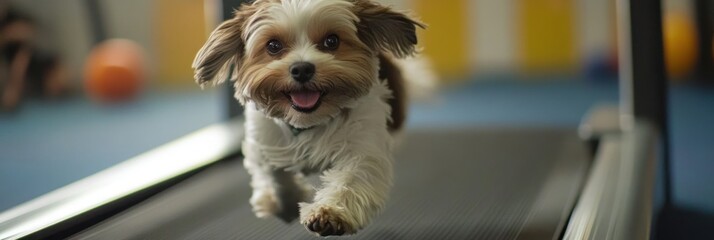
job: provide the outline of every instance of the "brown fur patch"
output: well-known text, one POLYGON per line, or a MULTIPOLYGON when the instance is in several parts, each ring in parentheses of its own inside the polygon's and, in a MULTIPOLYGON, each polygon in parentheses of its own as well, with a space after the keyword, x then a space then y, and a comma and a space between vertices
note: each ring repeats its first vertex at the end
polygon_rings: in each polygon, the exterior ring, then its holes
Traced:
POLYGON ((396 57, 401 58, 412 55, 416 52, 415 45, 417 44, 416 27, 425 28, 424 24, 410 18, 404 14, 392 10, 388 7, 381 5, 369 0, 355 0, 353 10, 360 19, 360 22, 356 24, 360 39, 372 48, 381 51, 389 52, 396 57))
POLYGON ((331 15, 313 15, 306 13, 308 25, 294 25, 300 21, 287 22, 279 17, 284 15, 280 8, 266 9, 256 12, 242 28, 246 43, 242 66, 238 68, 237 75, 240 80, 235 83, 237 98, 244 103, 251 101, 268 116, 281 119, 293 126, 303 128, 324 122, 337 115, 342 109, 368 93, 374 81, 374 74, 377 70, 377 61, 373 58, 374 50, 362 42, 354 30, 354 23, 350 17, 357 19, 349 9, 333 10, 331 15), (286 93, 301 89, 317 90, 324 93, 320 99, 320 107, 308 114, 294 110, 286 93), (315 65, 315 75, 310 82, 301 84, 293 81, 288 71, 290 65, 298 61, 308 61, 315 65), (323 51, 318 48, 330 33, 339 36, 340 44, 336 50, 323 51), (279 55, 267 55, 264 45, 271 39, 277 39, 283 43, 284 49, 279 55), (299 31, 306 31, 305 40, 299 31))
POLYGON ((392 92, 392 98, 388 99, 387 101, 391 108, 391 121, 388 122, 388 127, 390 131, 400 130, 403 126, 406 116, 406 98, 407 98, 404 84, 404 80, 400 68, 396 66, 392 59, 383 55, 379 56, 380 63, 379 78, 387 82, 388 86, 392 92))
POLYGON ((194 78, 198 84, 202 84, 215 80, 214 84, 217 84, 225 80, 241 64, 244 53, 245 42, 242 38, 243 30, 243 26, 249 18, 259 9, 259 5, 242 4, 239 9, 234 12, 234 17, 220 24, 210 35, 208 39, 197 54, 192 64, 192 68, 194 68, 194 78), (231 65, 235 65, 236 68, 230 69, 231 65))

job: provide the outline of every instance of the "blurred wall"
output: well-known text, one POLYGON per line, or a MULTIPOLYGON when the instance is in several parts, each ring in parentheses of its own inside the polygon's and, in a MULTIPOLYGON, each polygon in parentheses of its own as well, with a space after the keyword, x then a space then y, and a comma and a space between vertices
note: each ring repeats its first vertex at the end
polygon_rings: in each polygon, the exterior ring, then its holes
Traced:
POLYGON ((191 67, 194 56, 206 40, 209 32, 212 28, 207 26, 204 8, 204 1, 198 0, 154 0, 153 23, 154 31, 152 36, 155 39, 154 48, 157 54, 158 61, 158 65, 156 69, 158 72, 157 80, 165 86, 185 86, 196 87, 193 83, 193 71, 191 67))
POLYGON ((438 2, 427 0, 409 0, 430 28, 423 32, 424 39, 425 54, 434 60, 437 70, 448 79, 462 79, 466 76, 477 74, 523 73, 528 74, 571 74, 578 71, 584 61, 592 55, 614 49, 613 0, 598 1, 586 0, 459 0, 438 2), (443 9, 451 9, 437 14, 432 13, 443 9), (449 68, 443 66, 439 63, 448 63, 449 68), (452 50, 456 44, 459 52, 452 50))
MULTIPOLYGON (((614 71, 611 67, 616 65, 617 54, 615 0, 458 0, 444 1, 422 0, 402 0, 398 5, 415 10, 429 28, 420 35, 424 49, 424 53, 433 60, 436 70, 447 80, 462 80, 471 75, 561 75, 588 74, 604 67, 614 71)), ((662 0, 664 14, 675 11, 692 12, 692 0, 662 0)))
POLYGON ((121 38, 133 40, 142 47, 144 51, 144 56, 147 60, 146 62, 149 76, 151 80, 154 80, 160 72, 157 68, 157 61, 159 60, 155 46, 155 39, 152 33, 156 30, 153 17, 156 7, 155 1, 137 0, 99 0, 100 5, 104 16, 105 26, 107 32, 108 38, 121 38))
POLYGON ((518 32, 515 27, 517 23, 516 15, 514 11, 515 0, 477 0, 470 1, 468 7, 474 10, 469 16, 469 21, 474 23, 468 27, 469 35, 469 40, 474 44, 469 50, 469 68, 475 71, 482 69, 493 72, 508 71, 517 60, 517 49, 514 47, 516 43, 518 32))
POLYGON ((9 0, 10 4, 14 7, 31 16, 38 23, 40 31, 39 44, 43 47, 58 53, 69 67, 74 75, 78 75, 91 46, 91 35, 89 35, 89 26, 86 19, 86 11, 84 7, 84 1, 80 0, 65 0, 61 1, 51 0, 35 0, 31 1, 21 0, 9 0))
MULTIPOLYGON (((447 80, 465 79, 471 75, 512 74, 578 74, 596 58, 605 58, 616 55, 614 0, 456 0, 444 1, 422 0, 377 0, 398 9, 411 11, 429 26, 427 30, 419 32, 421 45, 439 73, 447 80)), ((217 22, 207 23, 206 19, 215 19, 212 15, 217 7, 212 0, 99 0, 103 7, 109 37, 130 38, 144 47, 150 66, 152 79, 161 85, 190 85, 192 75, 190 64, 195 53, 217 22)), ((62 54, 74 73, 80 73, 85 57, 91 48, 91 38, 84 0, 10 0, 13 4, 30 13, 39 21, 44 31, 42 45, 52 47, 62 54)), ((665 9, 688 9, 691 5, 691 0, 664 0, 665 9)))
MULTIPOLYGON (((137 43, 143 48, 149 73, 150 84, 161 83, 176 83, 175 78, 180 74, 187 85, 192 83, 191 78, 190 60, 186 56, 186 52, 196 53, 197 47, 191 45, 187 47, 181 44, 187 38, 191 38, 190 32, 198 35, 193 38, 205 39, 205 25, 203 25, 203 8, 187 10, 186 6, 202 6, 202 0, 174 0, 172 5, 165 1, 125 0, 120 1, 112 0, 99 0, 108 38, 120 38, 129 39, 137 43), (198 21, 198 29, 193 31, 190 25, 182 24, 189 20, 198 21), (175 47, 173 51, 169 51, 166 46, 175 47), (177 60, 176 52, 183 53, 177 60), (182 62, 181 67, 173 63, 182 62), (183 12, 175 10, 179 8, 183 9, 183 12), (155 79, 166 79, 153 81, 155 79)), ((76 85, 80 86, 85 59, 93 47, 93 39, 85 0, 35 0, 31 1, 21 0, 9 0, 12 6, 30 15, 39 23, 40 31, 39 45, 58 53, 69 67, 75 77, 76 85)))

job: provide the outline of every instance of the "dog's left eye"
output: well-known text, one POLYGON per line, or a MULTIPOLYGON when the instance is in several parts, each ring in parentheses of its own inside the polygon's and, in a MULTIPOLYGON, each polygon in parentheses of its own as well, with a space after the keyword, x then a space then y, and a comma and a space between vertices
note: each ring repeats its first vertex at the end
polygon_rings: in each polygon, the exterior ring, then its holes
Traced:
POLYGON ((334 34, 330 34, 332 35, 329 35, 323 40, 322 47, 327 50, 336 50, 339 46, 340 42, 338 36, 334 34))
POLYGON ((266 47, 268 52, 272 55, 274 55, 280 52, 283 48, 283 46, 281 42, 277 40, 273 39, 268 42, 266 47))

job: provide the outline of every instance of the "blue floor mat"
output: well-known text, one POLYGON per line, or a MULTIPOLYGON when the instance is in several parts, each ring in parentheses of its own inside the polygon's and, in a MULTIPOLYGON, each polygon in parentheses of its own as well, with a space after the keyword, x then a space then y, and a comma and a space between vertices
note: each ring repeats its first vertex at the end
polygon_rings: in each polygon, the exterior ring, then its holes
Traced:
POLYGON ((21 203, 92 174, 205 126, 218 121, 221 116, 219 95, 214 92, 186 92, 182 93, 150 93, 138 101, 112 106, 102 106, 81 97, 62 102, 29 101, 25 103, 20 111, 12 114, 0 115, 0 205, 0 211, 21 203))
POLYGON ((567 126, 576 127, 584 115, 594 103, 617 103, 618 97, 616 85, 612 84, 591 84, 574 81, 524 82, 499 81, 495 82, 476 82, 465 85, 449 86, 443 89, 444 94, 438 95, 435 99, 421 103, 413 107, 409 117, 409 125, 417 127, 425 126, 438 127, 442 125, 455 126, 468 125, 508 126, 512 125, 527 126, 567 126))

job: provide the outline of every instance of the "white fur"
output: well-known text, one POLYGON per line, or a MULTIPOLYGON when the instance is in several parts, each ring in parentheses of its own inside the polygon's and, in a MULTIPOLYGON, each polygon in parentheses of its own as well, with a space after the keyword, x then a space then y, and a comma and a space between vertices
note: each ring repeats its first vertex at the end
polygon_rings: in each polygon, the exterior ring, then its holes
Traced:
MULTIPOLYGON (((252 196, 250 202, 257 217, 285 216, 286 208, 299 205, 299 221, 307 226, 316 222, 329 223, 336 228, 347 234, 352 234, 366 226, 374 216, 384 208, 392 182, 395 138, 400 131, 390 132, 387 124, 391 117, 391 107, 386 101, 393 96, 385 81, 378 79, 379 59, 375 56, 365 56, 372 68, 356 69, 344 66, 344 71, 369 70, 360 73, 364 82, 371 82, 369 93, 340 104, 340 110, 323 117, 310 117, 309 113, 295 114, 296 118, 269 116, 264 112, 270 105, 253 102, 249 89, 254 86, 241 87, 236 81, 236 96, 245 106, 245 138, 242 146, 245 167, 251 175, 252 196), (303 173, 321 173, 322 186, 309 186, 303 179, 303 173), (297 134, 293 133, 288 122, 294 127, 311 127, 297 134)), ((341 0, 283 0, 274 2, 261 2, 267 4, 248 19, 243 34, 247 59, 264 50, 264 43, 258 41, 270 36, 274 28, 289 29, 290 49, 284 56, 269 63, 264 68, 270 71, 286 71, 293 62, 307 61, 322 67, 338 61, 333 55, 317 49, 308 36, 310 27, 317 21, 322 24, 327 23, 342 30, 347 29, 350 39, 357 39, 357 29, 354 23, 360 20, 350 9, 352 2, 341 0)), ((432 75, 421 60, 414 58, 398 62, 409 82, 423 80, 418 85, 425 89, 431 88, 434 81, 432 75)), ((292 84, 292 79, 287 77, 279 83, 292 84)), ((370 85, 364 85, 363 91, 370 85)), ((412 88, 409 92, 418 92, 412 88)))
POLYGON ((403 59, 396 59, 395 62, 401 70, 407 83, 406 88, 410 100, 417 100, 426 101, 433 100, 435 91, 437 89, 438 77, 432 69, 433 69, 431 62, 426 58, 417 56, 403 59))
POLYGON ((304 202, 300 204, 300 221, 304 223, 314 214, 322 208, 328 208, 335 212, 348 225, 348 229, 353 232, 365 226, 373 216, 381 210, 385 205, 392 182, 392 151, 393 139, 387 129, 386 122, 390 113, 390 107, 384 100, 392 95, 390 91, 384 84, 375 84, 368 95, 358 100, 347 117, 341 115, 333 119, 328 123, 300 133, 295 137, 287 125, 281 121, 267 118, 251 104, 246 105, 246 138, 243 144, 245 158, 244 163, 251 175, 254 194, 251 201, 257 216, 265 216, 274 214, 280 210, 275 207, 275 184, 271 170, 282 169, 296 173, 300 171, 319 171, 324 185, 316 191, 314 202, 304 202))

